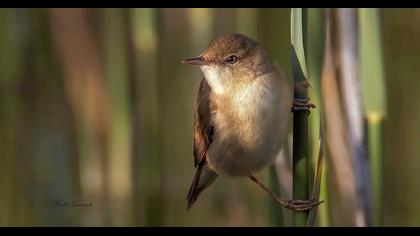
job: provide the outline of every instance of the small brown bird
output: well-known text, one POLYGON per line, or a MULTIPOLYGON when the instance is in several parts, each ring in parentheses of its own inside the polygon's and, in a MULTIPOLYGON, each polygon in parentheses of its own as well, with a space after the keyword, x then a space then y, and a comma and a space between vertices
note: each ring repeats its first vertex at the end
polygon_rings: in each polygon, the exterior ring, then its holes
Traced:
MULTIPOLYGON (((307 210, 320 203, 309 200, 282 200, 261 183, 253 174, 273 163, 280 152, 286 136, 289 116, 293 103, 292 90, 286 78, 279 68, 275 65, 261 46, 251 38, 237 33, 230 33, 213 39, 205 50, 200 56, 183 61, 183 63, 200 66, 204 76, 201 82, 197 97, 194 121, 194 163, 197 170, 188 194, 188 209, 192 206, 201 192, 212 184, 219 175, 224 175, 232 177, 248 177, 260 186, 274 198, 287 208, 299 211, 307 210)), ((300 106, 308 109, 308 104, 304 104, 300 106)))

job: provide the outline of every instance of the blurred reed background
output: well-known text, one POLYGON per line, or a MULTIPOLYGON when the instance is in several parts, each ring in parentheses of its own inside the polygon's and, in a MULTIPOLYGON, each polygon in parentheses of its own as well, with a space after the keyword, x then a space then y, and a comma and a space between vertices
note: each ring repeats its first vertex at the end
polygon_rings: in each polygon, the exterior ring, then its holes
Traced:
MULTIPOLYGON (((193 110, 201 73, 198 69, 181 65, 181 60, 199 54, 214 36, 227 32, 244 33, 257 39, 292 80, 290 36, 290 9, 0 9, 0 226, 246 226, 293 225, 290 211, 279 208, 249 180, 221 178, 200 198, 190 212, 186 212, 186 194, 194 174, 192 151, 193 110), (88 207, 57 207, 57 201, 77 201, 93 204, 88 207)), ((420 179, 420 109, 417 92, 420 88, 420 44, 420 9, 384 9, 380 12, 379 37, 364 46, 369 50, 376 45, 382 45, 385 96, 378 102, 386 105, 382 124, 370 123, 361 130, 373 129, 380 137, 368 140, 382 140, 373 145, 379 152, 377 162, 383 169, 371 183, 381 183, 383 190, 373 187, 375 193, 382 192, 377 199, 383 199, 378 225, 395 226, 417 226, 420 221, 420 189, 417 184, 420 179)), ((342 175, 332 172, 331 153, 326 152, 327 162, 324 178, 321 187, 321 199, 328 201, 318 209, 317 225, 330 226, 355 225, 343 207, 348 202, 347 208, 354 203, 344 201, 336 177, 342 175)), ((282 153, 276 167, 259 172, 258 176, 280 192, 283 198, 291 198, 291 152, 289 143, 282 153)), ((311 128, 319 123, 320 112, 312 112, 309 119, 310 155, 316 157, 319 132, 311 128)), ((312 83, 309 95, 321 111, 327 112, 329 104, 320 104, 320 99, 326 100, 321 90, 325 84, 312 83)), ((308 50, 308 68, 318 79, 322 77, 318 51, 308 50)), ((319 31, 315 22, 319 13, 309 10, 308 31, 319 31)), ((325 47, 315 34, 308 34, 308 48, 325 47)), ((364 66, 374 66, 367 55, 362 54, 364 66)), ((337 14, 334 27, 338 27, 346 21, 337 14)), ((359 23, 370 17, 359 13, 359 23)), ((363 71, 368 70, 361 65, 361 76, 367 76, 363 71)), ((338 30, 336 34, 344 37, 346 32, 338 30)), ((377 120, 367 115, 362 119, 377 120)), ((374 109, 377 102, 368 108, 374 109)), ((339 106, 346 107, 345 101, 339 106)))

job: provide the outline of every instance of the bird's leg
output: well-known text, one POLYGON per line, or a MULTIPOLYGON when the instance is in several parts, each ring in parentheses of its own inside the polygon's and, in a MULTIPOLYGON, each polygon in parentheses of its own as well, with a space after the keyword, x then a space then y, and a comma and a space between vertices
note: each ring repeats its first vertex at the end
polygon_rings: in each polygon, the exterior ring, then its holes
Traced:
POLYGON ((325 201, 322 201, 318 202, 318 201, 314 199, 310 200, 284 200, 274 193, 255 177, 253 175, 249 176, 249 178, 260 187, 265 191, 274 199, 278 202, 284 207, 291 210, 296 211, 307 211, 325 201))
POLYGON ((311 107, 312 108, 313 108, 317 107, 312 103, 308 102, 311 100, 308 98, 301 99, 299 98, 294 98, 293 102, 292 111, 292 112, 299 111, 306 111, 309 115, 311 107))

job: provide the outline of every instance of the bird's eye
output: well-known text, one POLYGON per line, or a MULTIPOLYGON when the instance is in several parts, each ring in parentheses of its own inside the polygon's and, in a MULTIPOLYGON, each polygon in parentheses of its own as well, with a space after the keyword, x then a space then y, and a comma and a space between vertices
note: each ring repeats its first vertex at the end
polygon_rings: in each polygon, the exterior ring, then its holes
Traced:
POLYGON ((226 62, 230 64, 235 64, 238 60, 238 56, 234 55, 231 55, 225 59, 225 63, 226 62))

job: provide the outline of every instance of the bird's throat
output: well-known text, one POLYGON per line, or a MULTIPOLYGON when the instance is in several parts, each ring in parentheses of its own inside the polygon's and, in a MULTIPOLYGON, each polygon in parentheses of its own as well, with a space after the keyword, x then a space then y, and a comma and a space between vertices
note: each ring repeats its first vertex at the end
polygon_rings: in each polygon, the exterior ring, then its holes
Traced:
POLYGON ((210 66, 201 66, 201 69, 204 75, 207 82, 215 94, 223 94, 226 89, 225 86, 223 79, 223 75, 220 69, 216 67, 210 66))

